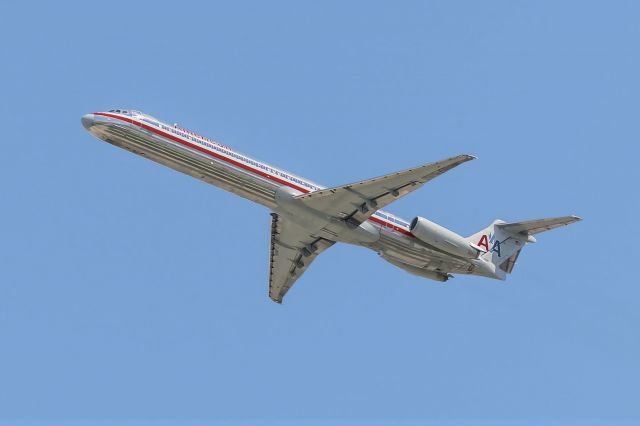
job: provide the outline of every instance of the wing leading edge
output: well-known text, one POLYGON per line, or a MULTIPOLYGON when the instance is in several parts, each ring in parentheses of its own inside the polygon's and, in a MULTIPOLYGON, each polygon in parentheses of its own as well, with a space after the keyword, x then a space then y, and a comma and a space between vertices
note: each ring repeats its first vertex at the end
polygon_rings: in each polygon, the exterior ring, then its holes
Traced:
POLYGON ((323 238, 315 237, 298 225, 275 213, 272 213, 269 279, 269 298, 278 303, 282 303, 283 297, 319 254, 334 244, 335 242, 323 238))

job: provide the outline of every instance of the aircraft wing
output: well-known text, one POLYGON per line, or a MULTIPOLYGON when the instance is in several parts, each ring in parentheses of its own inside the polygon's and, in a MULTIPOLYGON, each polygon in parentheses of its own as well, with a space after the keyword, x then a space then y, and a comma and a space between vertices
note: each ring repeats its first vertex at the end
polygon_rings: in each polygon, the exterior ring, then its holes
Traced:
POLYGON ((283 297, 296 281, 306 270, 313 260, 322 252, 335 243, 327 239, 315 237, 298 225, 275 213, 272 213, 269 279, 269 298, 278 303, 282 303, 283 297))
POLYGON ((550 230, 555 228, 573 223, 581 220, 581 218, 577 216, 566 216, 561 217, 533 220, 514 223, 496 224, 506 232, 517 234, 530 235, 550 230))
POLYGON ((460 155, 455 157, 375 178, 340 186, 316 191, 295 197, 308 206, 333 217, 341 218, 356 226, 365 221, 376 211, 405 195, 414 191, 430 180, 459 165, 476 157, 469 155, 460 155))

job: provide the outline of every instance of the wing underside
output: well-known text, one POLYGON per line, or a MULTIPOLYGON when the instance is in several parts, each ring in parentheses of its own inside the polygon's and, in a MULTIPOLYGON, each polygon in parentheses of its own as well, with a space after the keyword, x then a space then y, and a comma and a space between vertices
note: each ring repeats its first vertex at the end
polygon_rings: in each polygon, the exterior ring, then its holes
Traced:
MULTIPOLYGON (((295 197, 300 202, 312 209, 322 213, 325 217, 343 220, 352 226, 358 226, 369 218, 373 213, 401 197, 416 190, 429 181, 451 169, 476 157, 468 155, 461 155, 451 158, 379 177, 332 188, 324 189, 295 197)), ((276 213, 272 213, 269 284, 269 297, 276 302, 282 303, 283 297, 319 254, 336 242, 312 234, 315 231, 306 230, 285 217, 276 213)))
POLYGON ((316 237, 289 220, 275 213, 272 213, 269 280, 269 298, 278 303, 282 303, 283 297, 318 255, 336 242, 316 237))
POLYGON ((455 157, 375 178, 327 189, 316 191, 296 197, 309 207, 322 212, 326 215, 342 219, 356 226, 368 219, 373 213, 405 195, 416 190, 429 181, 451 169, 465 162, 476 158, 470 155, 460 155, 455 157))

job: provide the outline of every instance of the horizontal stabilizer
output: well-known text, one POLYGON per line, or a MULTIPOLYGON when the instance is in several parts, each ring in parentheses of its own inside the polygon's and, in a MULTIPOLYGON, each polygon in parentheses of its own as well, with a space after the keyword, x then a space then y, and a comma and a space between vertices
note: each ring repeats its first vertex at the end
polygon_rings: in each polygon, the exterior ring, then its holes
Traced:
POLYGON ((571 224, 581 220, 580 217, 572 215, 573 216, 568 216, 553 218, 542 219, 510 223, 496 224, 496 226, 505 232, 512 234, 531 235, 547 231, 562 226, 571 224))

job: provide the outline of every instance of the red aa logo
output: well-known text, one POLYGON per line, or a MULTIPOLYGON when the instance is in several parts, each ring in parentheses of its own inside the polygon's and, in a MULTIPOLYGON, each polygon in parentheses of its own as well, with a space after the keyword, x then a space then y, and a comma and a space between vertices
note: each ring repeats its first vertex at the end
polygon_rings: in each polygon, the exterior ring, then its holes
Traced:
POLYGON ((493 233, 488 236, 486 234, 482 235, 481 239, 476 245, 484 248, 486 252, 489 252, 489 243, 492 242, 493 244, 490 252, 496 252, 499 258, 501 256, 501 252, 500 241, 496 239, 493 233))

